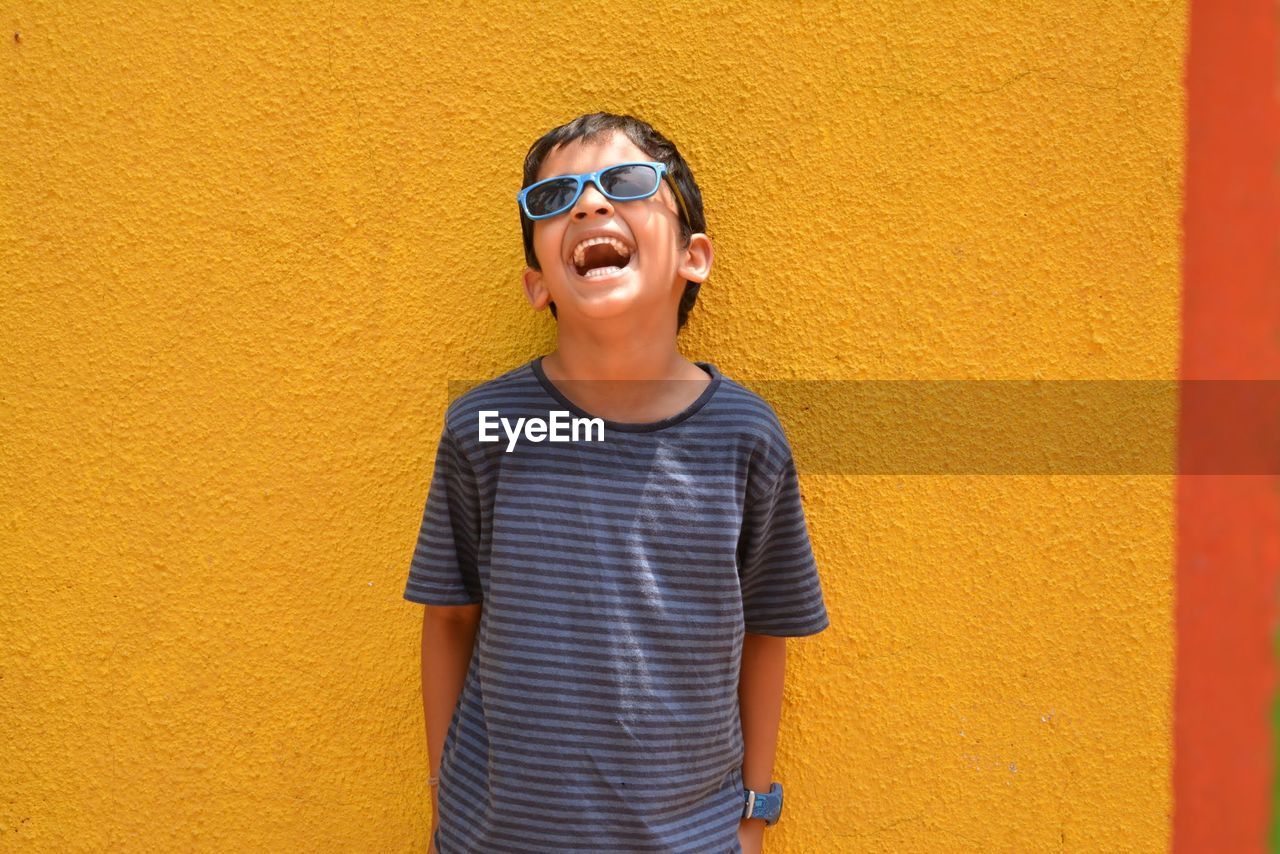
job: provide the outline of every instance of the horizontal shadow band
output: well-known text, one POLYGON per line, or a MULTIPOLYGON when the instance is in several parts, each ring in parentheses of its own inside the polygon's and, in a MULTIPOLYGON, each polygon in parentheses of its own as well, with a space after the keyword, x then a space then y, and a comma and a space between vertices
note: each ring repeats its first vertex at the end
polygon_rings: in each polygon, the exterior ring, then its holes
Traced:
MULTIPOLYGON (((883 475, 1047 475, 1280 475, 1280 380, 766 380, 742 382, 772 405, 785 428, 800 474, 883 475)), ((478 384, 475 380, 449 382, 450 400, 478 384)), ((647 383, 657 394, 662 383, 647 383)))

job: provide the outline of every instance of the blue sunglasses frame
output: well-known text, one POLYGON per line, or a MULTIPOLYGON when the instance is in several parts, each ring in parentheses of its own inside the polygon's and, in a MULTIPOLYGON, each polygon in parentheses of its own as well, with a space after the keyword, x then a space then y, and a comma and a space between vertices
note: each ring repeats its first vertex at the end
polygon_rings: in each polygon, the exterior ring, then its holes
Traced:
POLYGON ((523 215, 531 220, 542 220, 557 216, 571 209, 580 197, 587 182, 593 183, 603 196, 614 201, 630 201, 648 198, 656 193, 664 177, 668 180, 684 214, 686 224, 692 224, 682 195, 669 173, 668 167, 664 163, 655 161, 632 161, 608 166, 594 172, 553 176, 537 182, 521 190, 517 196, 517 201, 523 215), (652 191, 638 196, 617 196, 610 193, 601 185, 600 176, 613 169, 634 165, 641 165, 653 167, 658 174, 652 191), (569 178, 574 179, 577 185, 571 200, 563 207, 550 213, 534 215, 528 210, 526 200, 529 193, 542 185, 569 178))

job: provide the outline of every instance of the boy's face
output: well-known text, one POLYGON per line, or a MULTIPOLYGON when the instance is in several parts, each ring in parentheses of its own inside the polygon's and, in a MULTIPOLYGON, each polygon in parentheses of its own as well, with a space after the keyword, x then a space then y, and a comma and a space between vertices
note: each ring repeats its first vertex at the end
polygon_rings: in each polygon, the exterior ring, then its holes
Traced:
MULTIPOLYGON (((532 243, 541 271, 526 268, 523 275, 526 294, 535 310, 541 310, 554 300, 560 327, 624 315, 639 325, 674 323, 685 280, 703 282, 709 273, 713 254, 710 239, 703 233, 694 234, 688 247, 680 246, 680 206, 665 176, 657 192, 645 199, 614 202, 603 195, 593 182, 585 184, 580 197, 569 210, 551 218, 533 221, 532 243), (574 261, 574 251, 585 235, 603 228, 632 251, 620 273, 596 279, 580 275, 574 261)), ((622 162, 653 160, 620 132, 590 144, 577 140, 548 154, 541 165, 537 180, 560 175, 590 172, 622 162)))

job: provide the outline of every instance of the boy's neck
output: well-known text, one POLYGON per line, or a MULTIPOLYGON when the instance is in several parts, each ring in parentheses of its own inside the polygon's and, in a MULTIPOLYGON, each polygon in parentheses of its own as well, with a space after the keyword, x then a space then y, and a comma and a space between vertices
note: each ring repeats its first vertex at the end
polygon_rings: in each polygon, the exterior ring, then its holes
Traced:
POLYGON ((547 378, 572 401, 587 412, 612 420, 626 422, 648 422, 661 420, 680 412, 697 399, 711 380, 705 371, 681 355, 675 346, 674 340, 646 341, 635 345, 603 347, 591 342, 576 341, 562 334, 559 338, 556 350, 542 358, 541 366, 547 378))
POLYGON ((683 357, 676 346, 676 331, 654 334, 636 334, 638 329, 627 335, 594 334, 589 330, 576 330, 565 324, 558 329, 556 350, 543 359, 543 368, 549 379, 586 380, 698 379, 705 375, 702 369, 683 357))
POLYGON ((595 342, 571 340, 562 335, 557 344, 557 349, 544 358, 542 365, 549 378, 569 381, 582 380, 655 380, 686 379, 696 376, 688 371, 689 366, 700 372, 691 362, 682 356, 673 341, 645 342, 634 345, 604 347, 595 342))

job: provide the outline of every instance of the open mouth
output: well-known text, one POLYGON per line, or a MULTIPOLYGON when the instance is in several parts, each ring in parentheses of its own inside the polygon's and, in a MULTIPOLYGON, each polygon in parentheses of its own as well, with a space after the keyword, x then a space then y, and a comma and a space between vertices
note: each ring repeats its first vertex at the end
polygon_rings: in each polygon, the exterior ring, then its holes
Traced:
POLYGON ((628 271, 633 267, 635 255, 633 253, 622 266, 612 264, 588 269, 584 272, 580 271, 575 265, 571 265, 574 275, 578 278, 590 281, 606 280, 619 277, 628 271))
POLYGON ((600 281, 613 279, 623 275, 635 265, 636 251, 619 242, 605 241, 591 244, 572 258, 569 265, 577 278, 588 281, 600 281))

